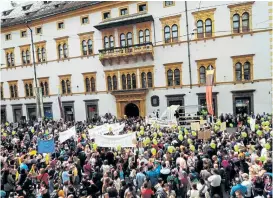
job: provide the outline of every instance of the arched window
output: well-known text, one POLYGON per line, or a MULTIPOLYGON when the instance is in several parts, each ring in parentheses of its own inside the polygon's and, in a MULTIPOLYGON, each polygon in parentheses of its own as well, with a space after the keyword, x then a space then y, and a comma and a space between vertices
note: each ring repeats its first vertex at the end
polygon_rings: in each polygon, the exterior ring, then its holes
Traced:
POLYGON ((65 58, 69 57, 68 56, 68 50, 66 42, 65 44, 63 44, 64 59, 65 58))
POLYGON ((33 96, 33 89, 32 84, 29 84, 29 92, 30 96, 33 96))
POLYGON ((132 46, 133 45, 132 38, 132 33, 130 32, 128 33, 127 34, 127 46, 132 46))
POLYGON ((46 96, 49 95, 49 91, 48 84, 46 81, 44 84, 45 94, 46 96))
POLYGON ((27 63, 30 63, 30 54, 29 50, 26 50, 26 57, 27 63))
POLYGON ((17 98, 18 97, 17 90, 17 86, 15 84, 13 88, 14 90, 14 97, 17 98))
POLYGON ((40 83, 40 84, 42 95, 43 97, 45 95, 45 91, 43 82, 40 83))
POLYGON ((175 85, 180 85, 180 70, 179 69, 175 69, 174 72, 174 79, 175 85))
POLYGON ((127 89, 131 89, 131 75, 129 74, 127 74, 127 89))
POLYGON ((171 41, 170 36, 170 27, 169 26, 165 26, 164 31, 164 35, 165 43, 169 43, 171 41))
POLYGON ((212 23, 211 19, 206 19, 205 24, 205 31, 206 37, 211 37, 212 35, 212 23))
POLYGON ((199 69, 199 76, 200 74, 199 78, 200 76, 199 82, 200 80, 200 84, 205 84, 206 82, 206 70, 204 66, 201 66, 199 69))
POLYGON ((62 59, 63 57, 63 49, 61 44, 59 44, 58 47, 58 51, 59 59, 62 59))
POLYGON ((14 98, 15 97, 14 92, 13 86, 11 84, 10 88, 11 98, 14 98))
POLYGON ((113 90, 117 90, 118 86, 117 88, 117 78, 115 74, 113 77, 113 90))
POLYGON ((122 89, 125 90, 126 88, 126 77, 124 73, 122 76, 122 89))
POLYGON ((144 42, 144 34, 142 30, 140 30, 139 33, 139 44, 143 44, 144 42))
POLYGON ((112 35, 109 37, 110 41, 110 48, 114 48, 114 37, 112 35))
POLYGON ((146 88, 146 74, 147 73, 143 72, 142 71, 141 76, 142 88, 146 88))
POLYGON ((41 62, 42 61, 42 57, 41 50, 39 47, 37 50, 38 62, 41 62))
POLYGON ((66 94, 66 85, 64 80, 61 81, 62 90, 62 94, 66 94))
POLYGON ((123 32, 120 36, 120 47, 125 47, 126 45, 125 33, 124 35, 123 32))
POLYGON ((86 87, 86 92, 90 92, 91 91, 90 88, 90 81, 88 77, 85 79, 85 87, 86 85, 85 89, 86 87))
POLYGON ((172 42, 177 42, 178 40, 178 27, 175 23, 172 27, 172 42))
POLYGON ((104 48, 107 49, 109 48, 109 41, 107 36, 105 36, 104 39, 104 48))
POLYGON ((149 72, 147 73, 148 85, 149 88, 153 87, 153 83, 152 74, 153 73, 149 72))
POLYGON ((93 43, 91 39, 89 39, 88 42, 88 51, 89 55, 93 54, 93 43))
POLYGON ((242 79, 242 64, 238 62, 239 63, 236 63, 235 67, 235 71, 236 81, 241 81, 242 79))
POLYGON ((69 93, 67 94, 71 93, 71 88, 70 81, 68 80, 66 80, 67 93, 69 93))
POLYGON ((10 57, 12 66, 14 66, 15 65, 14 60, 14 54, 12 53, 10 53, 10 57))
POLYGON ((149 29, 146 29, 145 32, 145 43, 149 43, 150 41, 150 33, 149 29))
POLYGON ((44 46, 41 51, 42 51, 42 61, 45 61, 46 59, 46 52, 44 46))
POLYGON ((28 84, 25 84, 25 91, 27 98, 29 95, 29 88, 28 84))
POLYGON ((203 38, 204 36, 203 25, 203 21, 202 20, 198 20, 197 23, 197 38, 203 38))
POLYGON ((249 62, 245 62, 244 65, 244 80, 251 80, 251 77, 250 64, 249 62))
POLYGON ((240 31, 240 18, 239 14, 234 14, 233 17, 233 32, 235 33, 239 33, 240 31))
POLYGON ((133 72, 132 77, 132 88, 135 89, 136 89, 136 76, 133 72))
POLYGON ((249 30, 249 13, 245 12, 244 14, 243 12, 242 19, 242 31, 244 32, 248 32, 249 30))
POLYGON ((8 52, 6 55, 6 57, 7 65, 10 66, 11 66, 11 56, 8 52))
POLYGON ((91 91, 94 92, 95 92, 95 78, 93 77, 91 77, 91 91))
POLYGON ((173 72, 170 68, 167 72, 167 76, 168 86, 173 86, 173 72))
POLYGON ((26 56, 25 51, 22 51, 22 58, 23 64, 26 64, 26 56))
POLYGON ((83 40, 82 43, 82 53, 83 55, 87 55, 87 44, 85 40, 83 40))
POLYGON ((109 76, 107 77, 108 91, 111 91, 112 89, 112 83, 111 76, 109 76))

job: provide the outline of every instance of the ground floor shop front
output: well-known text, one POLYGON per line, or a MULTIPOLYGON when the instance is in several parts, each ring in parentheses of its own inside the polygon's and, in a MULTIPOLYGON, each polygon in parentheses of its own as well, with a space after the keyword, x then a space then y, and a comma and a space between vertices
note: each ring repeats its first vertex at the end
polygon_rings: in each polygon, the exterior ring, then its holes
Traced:
MULTIPOLYGON (((170 105, 176 105, 185 106, 185 113, 197 113, 206 110, 206 96, 204 87, 197 87, 192 89, 188 88, 179 88, 159 89, 155 90, 151 89, 141 89, 117 91, 91 95, 76 95, 61 97, 62 108, 60 109, 58 100, 56 96, 45 98, 42 105, 44 117, 52 119, 60 119, 62 117, 68 121, 77 120, 75 121, 94 120, 98 117, 110 113, 121 119, 125 115, 129 117, 134 116, 152 116, 161 115, 170 105)), ((245 87, 240 87, 224 85, 213 87, 212 99, 213 97, 214 114, 219 116, 222 113, 238 114, 243 113, 249 114, 254 113, 272 113, 272 98, 270 90, 270 84, 264 83, 264 85, 256 83, 251 86, 245 87)), ((35 120, 37 117, 37 109, 35 99, 22 99, 20 100, 8 100, 2 101, 1 108, 1 121, 18 122, 21 120, 35 120)))

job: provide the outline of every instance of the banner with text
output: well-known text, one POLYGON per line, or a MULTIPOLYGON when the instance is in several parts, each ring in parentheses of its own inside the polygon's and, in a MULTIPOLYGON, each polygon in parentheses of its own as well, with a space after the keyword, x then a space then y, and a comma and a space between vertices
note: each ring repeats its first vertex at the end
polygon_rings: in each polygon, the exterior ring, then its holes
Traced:
POLYGON ((95 141, 96 144, 100 147, 109 147, 116 148, 117 146, 126 147, 135 147, 136 145, 136 133, 129 133, 131 134, 119 135, 111 136, 96 134, 95 141))
POLYGON ((59 139, 60 143, 62 143, 66 141, 67 140, 72 137, 76 137, 76 133, 75 126, 63 132, 60 132, 59 135, 59 139))
POLYGON ((114 133, 112 134, 118 135, 120 131, 121 132, 124 128, 125 126, 125 123, 121 124, 120 123, 117 123, 113 124, 106 124, 99 126, 95 126, 97 127, 88 130, 89 136, 91 138, 95 138, 96 134, 103 135, 111 131, 114 133))

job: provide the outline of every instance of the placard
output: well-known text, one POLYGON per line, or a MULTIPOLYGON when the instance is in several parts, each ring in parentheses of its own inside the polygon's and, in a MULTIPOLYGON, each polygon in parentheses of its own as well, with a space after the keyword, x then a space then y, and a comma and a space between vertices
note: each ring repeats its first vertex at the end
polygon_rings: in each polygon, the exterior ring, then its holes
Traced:
POLYGON ((202 130, 198 132, 198 139, 207 140, 211 138, 211 130, 209 129, 205 129, 207 130, 202 130))
POLYGON ((191 125, 191 130, 194 131, 199 131, 200 130, 200 126, 199 122, 192 122, 191 125))
POLYGON ((220 127, 220 131, 225 131, 226 129, 226 122, 222 122, 220 127))

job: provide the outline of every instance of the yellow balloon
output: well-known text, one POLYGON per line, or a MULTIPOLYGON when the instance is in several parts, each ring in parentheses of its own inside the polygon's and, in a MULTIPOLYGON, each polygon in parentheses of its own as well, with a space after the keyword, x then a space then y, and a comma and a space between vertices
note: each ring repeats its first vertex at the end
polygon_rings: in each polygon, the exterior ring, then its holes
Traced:
POLYGON ((189 133, 187 129, 184 129, 185 136, 186 135, 190 134, 189 133))
POLYGON ((183 139, 183 135, 180 134, 178 137, 178 138, 181 142, 183 139))
POLYGON ((94 150, 98 149, 97 148, 97 144, 95 142, 92 147, 93 147, 94 150))
POLYGON ((154 138, 156 138, 157 137, 157 133, 155 131, 153 134, 154 138))
POLYGON ((92 126, 91 125, 88 126, 91 130, 92 126))
POLYGON ((149 144, 151 140, 150 139, 148 136, 146 139, 147 144, 148 143, 149 144))
POLYGON ((182 135, 184 133, 181 131, 179 131, 179 135, 182 135))
POLYGON ((267 143, 263 146, 268 150, 270 150, 271 146, 269 143, 267 143))
POLYGON ((247 133, 246 132, 242 132, 241 135, 243 137, 247 137, 247 133))
POLYGON ((157 149, 153 148, 152 147, 151 152, 153 155, 156 155, 156 150, 157 149))
POLYGON ((119 144, 117 147, 117 151, 120 151, 121 150, 121 146, 119 144))
POLYGON ((34 128, 33 129, 32 127, 31 132, 34 133, 34 128))
POLYGON ((237 153, 239 150, 239 146, 237 145, 236 146, 235 144, 234 149, 237 153))
POLYGON ((156 139, 152 139, 154 140, 152 141, 154 145, 157 145, 158 143, 156 139))
POLYGON ((17 133, 14 131, 12 131, 12 135, 15 135, 17 133))
POLYGON ((173 146, 168 146, 168 152, 173 153, 175 149, 173 146))
POLYGON ((7 122, 4 124, 7 126, 10 124, 7 122))
POLYGON ((140 132, 141 135, 144 135, 144 131, 142 129, 140 132))
POLYGON ((190 139, 187 140, 189 144, 192 144, 192 140, 190 139))
POLYGON ((86 139, 86 134, 82 134, 82 138, 86 139))
POLYGON ((3 136, 6 137, 7 135, 7 133, 3 133, 3 136))
POLYGON ((194 131, 192 131, 192 135, 195 136, 198 134, 194 131))
POLYGON ((211 148, 215 149, 216 148, 216 144, 214 143, 212 143, 210 144, 211 148))
POLYGON ((194 145, 190 145, 190 149, 191 151, 195 151, 195 149, 194 145))
POLYGON ((144 131, 144 126, 140 126, 140 130, 144 131))
POLYGON ((159 132, 159 136, 162 137, 163 133, 161 132, 159 132))

